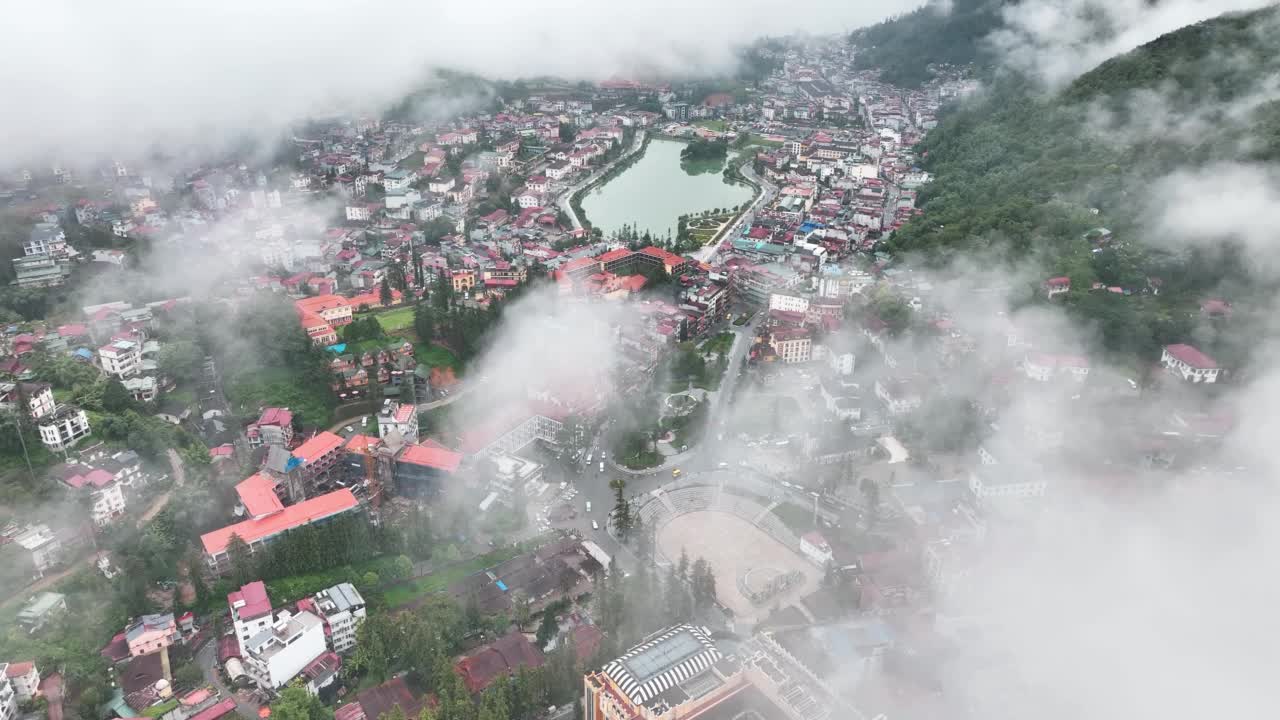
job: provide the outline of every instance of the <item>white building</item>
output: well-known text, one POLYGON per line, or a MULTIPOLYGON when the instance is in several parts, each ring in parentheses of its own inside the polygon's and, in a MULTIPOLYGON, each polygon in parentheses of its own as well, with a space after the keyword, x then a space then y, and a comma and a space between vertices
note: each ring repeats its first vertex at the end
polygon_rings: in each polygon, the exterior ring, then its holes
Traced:
POLYGON ((800 539, 800 549, 803 555, 812 562, 823 568, 833 561, 833 554, 830 546, 822 535, 817 532, 807 532, 800 539))
POLYGON ((384 402, 382 409, 377 417, 379 437, 384 438, 393 430, 398 431, 406 443, 417 443, 419 439, 419 430, 417 410, 415 405, 403 404, 388 400, 384 402))
POLYGON ((257 581, 243 586, 227 596, 235 635, 243 653, 249 640, 271 626, 274 618, 271 604, 263 582, 257 581))
POLYGON ((802 297, 781 293, 771 293, 769 303, 769 309, 787 312, 794 312, 803 313, 807 311, 810 303, 808 299, 802 297))
POLYGON ((541 480, 543 467, 539 463, 513 455, 501 454, 496 454, 490 457, 494 465, 495 473, 493 480, 493 486, 509 493, 518 488, 524 487, 527 483, 541 480))
POLYGON ((828 361, 828 365, 835 374, 840 375, 851 375, 855 368, 855 355, 851 350, 843 349, 839 349, 828 347, 826 356, 828 361))
POLYGON ((877 379, 875 383, 875 394, 884 404, 890 413, 894 415, 900 415, 922 407, 922 398, 914 383, 906 379, 886 380, 877 379))
POLYGON ((330 647, 337 653, 346 653, 355 647, 357 627, 366 617, 365 602, 356 588, 349 583, 342 583, 319 592, 313 599, 317 610, 328 627, 330 647))
POLYGON ((29 526, 13 537, 13 542, 30 555, 33 567, 41 577, 59 559, 61 548, 60 542, 48 526, 43 524, 29 526))
POLYGON ((12 720, 18 716, 18 700, 13 685, 6 676, 0 677, 0 720, 12 720))
POLYGON ((119 340, 99 348, 99 361, 104 372, 122 379, 130 378, 140 373, 142 361, 142 347, 140 343, 128 340, 119 340))
POLYGON ((73 445, 80 439, 89 435, 91 430, 88 418, 84 410, 71 406, 62 405, 57 407, 52 414, 41 418, 38 423, 38 429, 41 435, 42 443, 51 450, 60 451, 73 445))
MULTIPOLYGON (((1047 489, 1047 481, 1042 472, 1031 466, 1016 466, 1001 462, 1000 457, 1005 451, 998 448, 994 453, 986 446, 979 446, 978 453, 981 465, 969 474, 969 488, 976 499, 1017 498, 1043 497, 1047 489)), ((1009 447, 1009 455, 1016 455, 1018 451, 1009 447)))
POLYGON ((242 645, 244 669, 263 688, 278 689, 284 686, 319 656, 327 651, 323 621, 312 612, 302 611, 294 615, 282 610, 271 626, 259 632, 242 645))
POLYGON ((1185 381, 1195 383, 1215 383, 1218 378, 1220 369, 1214 360, 1193 346, 1184 344, 1165 345, 1162 352, 1161 364, 1172 373, 1185 381))
POLYGON ((16 698, 19 703, 30 701, 37 695, 40 681, 40 674, 34 662, 30 661, 10 663, 0 663, 0 669, 11 684, 16 698))

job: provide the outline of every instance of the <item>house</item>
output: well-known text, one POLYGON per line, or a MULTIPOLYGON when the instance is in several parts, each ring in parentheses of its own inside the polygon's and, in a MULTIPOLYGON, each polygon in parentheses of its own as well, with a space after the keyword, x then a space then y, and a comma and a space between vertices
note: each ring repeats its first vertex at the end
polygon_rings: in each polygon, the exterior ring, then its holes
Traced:
POLYGON ((787 364, 807 362, 812 358, 812 343, 810 331, 805 328, 774 328, 770 333, 770 345, 781 359, 787 364))
POLYGON ((32 420, 38 420, 53 413, 56 408, 56 404, 50 385, 46 383, 8 382, 0 382, 0 409, 22 409, 32 420))
POLYGON ((42 628, 54 619, 67 611, 66 596, 61 594, 47 591, 40 593, 33 597, 19 612, 17 618, 18 623, 32 633, 36 632, 42 628))
POLYGON ((59 561, 61 553, 61 542, 46 524, 30 525, 12 537, 12 542, 30 556, 32 566, 41 578, 46 571, 59 561))
POLYGON ((301 317, 305 317, 309 313, 318 316, 335 328, 348 324, 352 321, 353 309, 345 297, 337 295, 320 295, 315 297, 305 298, 295 301, 295 308, 301 317))
POLYGON ((874 387, 876 396, 883 402, 890 414, 901 415, 920 408, 922 404, 922 396, 916 384, 910 379, 877 379, 874 387))
POLYGON ((344 653, 354 649, 356 642, 356 633, 359 625, 366 617, 365 601, 357 589, 349 583, 342 583, 318 592, 313 598, 314 609, 325 623, 325 632, 331 649, 339 653, 344 653))
POLYGON ((406 718, 418 718, 424 703, 422 699, 415 698, 405 683, 403 676, 397 676, 380 685, 360 692, 355 701, 337 709, 334 714, 334 720, 378 720, 385 717, 398 707, 406 718))
POLYGON ((76 463, 56 465, 49 473, 67 487, 77 491, 87 490, 91 499, 90 516, 96 526, 103 526, 124 514, 126 503, 121 485, 112 473, 106 470, 76 463))
POLYGON ((462 677, 467 688, 473 694, 481 693, 500 676, 513 674, 523 667, 537 668, 546 663, 542 652, 527 639, 523 633, 512 632, 507 635, 487 645, 481 647, 459 661, 455 666, 455 671, 462 677))
POLYGON ((377 417, 379 438, 386 438, 391 431, 397 431, 406 443, 417 443, 419 439, 419 430, 417 412, 417 407, 409 404, 403 404, 388 400, 384 402, 383 408, 377 417))
POLYGON ((229 566, 227 547, 233 535, 240 537, 249 547, 251 551, 256 551, 289 530, 310 524, 322 522, 343 513, 353 511, 360 506, 351 490, 344 488, 339 490, 312 498, 284 508, 272 514, 243 521, 202 535, 201 540, 206 562, 212 571, 219 574, 226 571, 229 566))
POLYGON ((304 610, 294 614, 284 610, 279 612, 270 627, 263 629, 242 644, 243 666, 248 675, 262 688, 276 690, 284 686, 327 651, 322 620, 314 614, 304 610))
POLYGON ((142 347, 140 343, 129 340, 117 340, 98 349, 99 362, 104 372, 122 380, 140 374, 142 366, 142 347))
POLYGON ((171 612, 166 614, 150 614, 142 616, 127 627, 125 631, 125 636, 130 656, 135 657, 150 654, 169 647, 180 638, 175 618, 171 612))
POLYGON ((1214 360, 1193 346, 1186 344, 1173 344, 1164 346, 1160 362, 1168 371, 1186 381, 1193 383, 1213 383, 1217 381, 1220 369, 1214 360))
POLYGON ((833 555, 831 547, 820 533, 812 531, 802 535, 800 542, 801 553, 812 562, 822 568, 826 568, 833 560, 833 555))
POLYGON ((242 654, 249 639, 271 626, 274 620, 272 605, 262 581, 256 581, 243 586, 238 590, 228 594, 227 599, 235 637, 242 654))
POLYGON ((32 700, 38 693, 40 682, 40 674, 34 662, 29 661, 10 663, 0 663, 0 669, 11 684, 18 701, 22 703, 32 700))
POLYGON ((1056 377, 1066 376, 1077 382, 1082 382, 1086 380, 1090 370, 1090 364, 1088 358, 1076 355, 1066 355, 1043 353, 1029 353, 1024 357, 1023 368, 1024 372, 1029 379, 1039 382, 1048 382, 1056 377))
POLYGON ((292 443, 294 435, 292 426, 293 416, 288 408, 269 407, 264 408, 258 420, 247 427, 246 434, 249 447, 254 448, 266 445, 273 445, 281 447, 287 447, 292 443))
POLYGON ((1071 285, 1069 277, 1063 276, 1046 279, 1041 286, 1045 293, 1046 298, 1051 299, 1054 297, 1068 293, 1071 285))
POLYGON ((0 720, 13 720, 18 716, 19 710, 19 703, 14 689, 12 684, 6 676, 0 675, 0 720))

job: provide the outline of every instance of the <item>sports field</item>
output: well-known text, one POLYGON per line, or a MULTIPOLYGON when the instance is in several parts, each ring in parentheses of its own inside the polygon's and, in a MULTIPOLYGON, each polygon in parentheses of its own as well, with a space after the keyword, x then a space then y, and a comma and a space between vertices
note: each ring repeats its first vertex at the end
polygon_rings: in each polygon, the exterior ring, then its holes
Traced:
POLYGON ((660 551, 668 558, 678 558, 683 550, 693 559, 703 557, 715 570, 718 601, 733 612, 737 620, 751 622, 765 618, 774 607, 783 607, 816 590, 822 575, 816 567, 748 521, 736 515, 717 511, 695 511, 674 517, 657 531, 657 542, 660 551), (747 584, 754 585, 769 577, 796 571, 804 577, 801 581, 759 605, 753 604, 742 592, 740 580, 746 578, 747 584))

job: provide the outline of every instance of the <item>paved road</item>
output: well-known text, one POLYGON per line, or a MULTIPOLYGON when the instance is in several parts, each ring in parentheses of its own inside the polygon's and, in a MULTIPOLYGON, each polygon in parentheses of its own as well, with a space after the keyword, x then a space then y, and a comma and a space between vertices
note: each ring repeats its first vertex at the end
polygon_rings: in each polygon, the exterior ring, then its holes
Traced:
MULTIPOLYGON (((163 493, 153 501, 150 507, 142 514, 137 522, 137 527, 141 529, 155 517, 168 503, 172 494, 172 488, 163 493)), ((169 461, 175 482, 175 487, 181 487, 185 482, 185 470, 184 463, 181 457, 174 449, 170 448, 167 452, 169 461)))
POLYGON ((569 216, 574 228, 581 228, 582 224, 570 204, 570 200, 576 192, 593 182, 602 175, 610 170, 613 166, 631 156, 642 146, 647 132, 642 131, 635 134, 631 147, 614 161, 606 165, 561 193, 557 203, 558 207, 569 216))
POLYGON ((755 174, 752 162, 747 160, 740 168, 740 172, 748 179, 758 184, 761 189, 746 212, 744 212, 727 232, 721 234, 715 243, 711 243, 694 252, 693 256, 701 262, 712 263, 718 253, 719 245, 726 240, 740 236, 744 221, 772 201, 777 192, 777 188, 755 174))
POLYGON ((219 639, 215 637, 206 643, 202 649, 198 651, 195 658, 202 670, 207 682, 217 688, 224 697, 229 697, 236 702, 237 710, 241 718, 254 718, 258 717, 259 706, 255 703, 250 702, 239 696, 223 683, 217 664, 216 650, 219 639))

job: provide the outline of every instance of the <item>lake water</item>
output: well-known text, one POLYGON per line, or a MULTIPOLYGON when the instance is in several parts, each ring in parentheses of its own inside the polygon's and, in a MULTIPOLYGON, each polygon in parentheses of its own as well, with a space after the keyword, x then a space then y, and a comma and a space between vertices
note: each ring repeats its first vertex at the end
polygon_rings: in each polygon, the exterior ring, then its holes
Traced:
POLYGON ((589 222, 603 230, 606 236, 625 225, 634 225, 641 234, 647 230, 655 236, 675 235, 679 215, 730 207, 752 200, 753 192, 749 186, 726 183, 722 177, 723 163, 693 168, 682 167, 679 155, 685 144, 678 141, 651 139, 644 156, 620 175, 591 191, 582 201, 583 210, 589 222))

